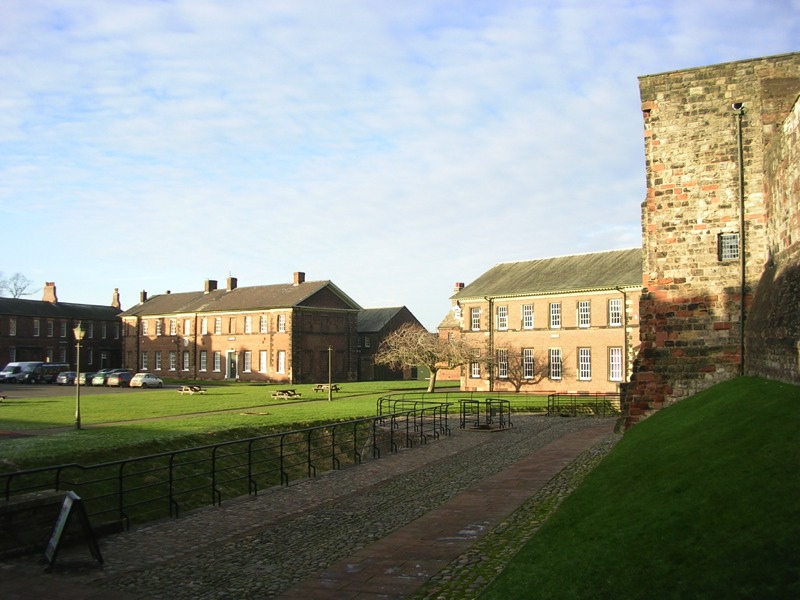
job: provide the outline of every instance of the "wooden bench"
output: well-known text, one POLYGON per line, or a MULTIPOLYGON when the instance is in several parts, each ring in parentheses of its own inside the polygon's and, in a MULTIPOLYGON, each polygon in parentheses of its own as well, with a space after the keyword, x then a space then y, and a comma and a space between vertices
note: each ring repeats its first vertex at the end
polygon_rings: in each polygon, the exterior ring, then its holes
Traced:
POLYGON ((178 391, 181 395, 188 394, 192 395, 196 393, 203 394, 208 390, 199 386, 189 386, 185 385, 180 387, 178 391))
POLYGON ((293 389, 287 389, 285 390, 278 390, 272 393, 271 397, 276 399, 283 398, 296 398, 301 397, 301 394, 297 392, 293 389))
POLYGON ((333 384, 329 386, 328 384, 317 384, 314 388, 314 392, 322 392, 326 391, 330 388, 331 391, 335 392, 339 392, 341 390, 337 384, 333 384))

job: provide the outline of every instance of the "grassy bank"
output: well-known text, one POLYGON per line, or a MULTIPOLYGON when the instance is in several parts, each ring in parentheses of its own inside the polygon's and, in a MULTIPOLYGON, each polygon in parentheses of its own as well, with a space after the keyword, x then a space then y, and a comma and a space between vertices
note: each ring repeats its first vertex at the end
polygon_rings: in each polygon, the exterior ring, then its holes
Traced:
POLYGON ((800 598, 800 444, 796 435, 800 427, 800 387, 744 377, 715 387, 664 410, 631 429, 608 456, 568 498, 480 598, 484 600, 587 598, 800 598))

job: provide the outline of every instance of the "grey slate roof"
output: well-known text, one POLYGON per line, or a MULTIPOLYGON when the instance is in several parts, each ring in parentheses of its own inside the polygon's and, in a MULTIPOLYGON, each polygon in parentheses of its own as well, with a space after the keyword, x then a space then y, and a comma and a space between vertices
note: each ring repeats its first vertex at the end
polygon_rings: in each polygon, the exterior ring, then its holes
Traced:
POLYGON ((297 284, 280 284, 245 287, 238 287, 232 290, 218 289, 209 292, 197 291, 156 295, 122 313, 122 316, 133 316, 175 314, 201 312, 224 312, 298 307, 303 305, 304 301, 325 288, 329 288, 335 294, 352 310, 361 310, 360 306, 330 281, 314 281, 297 284))
POLYGON ((642 285, 642 248, 628 249, 497 264, 474 281, 455 294, 450 298, 461 300, 491 296, 514 296, 608 289, 642 285))
POLYGON ((388 307, 364 309, 358 316, 358 321, 357 328, 359 333, 365 333, 380 332, 387 323, 405 307, 388 307))
POLYGON ((2 297, 0 301, 0 314, 6 315, 60 319, 112 320, 118 318, 120 310, 111 306, 71 303, 60 302, 56 303, 40 300, 34 300, 18 298, 8 298, 2 297))

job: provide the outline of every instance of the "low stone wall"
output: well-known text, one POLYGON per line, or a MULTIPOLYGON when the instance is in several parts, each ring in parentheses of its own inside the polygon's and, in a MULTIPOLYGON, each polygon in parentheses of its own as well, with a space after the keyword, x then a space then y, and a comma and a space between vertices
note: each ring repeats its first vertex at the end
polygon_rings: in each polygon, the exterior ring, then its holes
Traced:
POLYGON ((10 500, 0 502, 0 530, 3 534, 0 538, 0 559, 4 559, 39 552, 44 552, 61 508, 66 492, 51 490, 14 496, 10 500))

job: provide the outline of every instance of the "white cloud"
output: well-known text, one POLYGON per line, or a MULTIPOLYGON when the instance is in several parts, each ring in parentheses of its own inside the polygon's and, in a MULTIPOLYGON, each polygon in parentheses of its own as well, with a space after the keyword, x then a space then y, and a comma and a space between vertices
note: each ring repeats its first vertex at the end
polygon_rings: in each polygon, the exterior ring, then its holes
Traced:
POLYGON ((331 279, 364 306, 405 304, 431 328, 446 312, 454 281, 469 281, 497 262, 638 245, 639 208, 645 189, 637 75, 797 50, 798 2, 644 1, 530 3, 517 1, 292 1, 263 3, 213 0, 146 1, 6 0, 0 7, 0 214, 7 271, 21 271, 34 280, 55 280, 64 300, 107 303, 114 287, 120 287, 126 307, 137 301, 139 290, 198 290, 204 279, 237 275, 242 286, 288 281, 293 271, 304 270, 310 279, 331 279))

